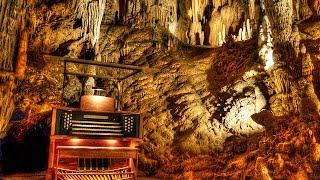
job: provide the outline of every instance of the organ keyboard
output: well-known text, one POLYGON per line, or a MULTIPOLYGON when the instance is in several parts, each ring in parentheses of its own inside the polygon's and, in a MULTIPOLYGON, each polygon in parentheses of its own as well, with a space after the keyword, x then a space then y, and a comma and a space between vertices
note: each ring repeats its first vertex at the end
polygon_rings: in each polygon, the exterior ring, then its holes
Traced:
POLYGON ((139 148, 138 147, 141 142, 141 128, 140 115, 136 113, 126 112, 108 112, 84 111, 74 108, 53 108, 48 167, 46 180, 57 179, 61 180, 82 179, 108 179, 112 180, 121 179, 136 179, 137 172, 137 160, 139 148))

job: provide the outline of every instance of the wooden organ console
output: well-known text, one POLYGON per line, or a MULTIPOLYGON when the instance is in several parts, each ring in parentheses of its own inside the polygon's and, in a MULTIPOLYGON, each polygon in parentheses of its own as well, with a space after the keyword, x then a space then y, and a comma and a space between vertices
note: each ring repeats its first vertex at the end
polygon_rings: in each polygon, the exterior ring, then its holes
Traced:
POLYGON ((140 115, 136 113, 117 111, 113 112, 80 110, 75 108, 53 108, 52 123, 49 154, 48 169, 46 176, 46 180, 97 180, 105 179, 110 180, 137 180, 137 169, 139 145, 141 142, 141 126, 140 115))

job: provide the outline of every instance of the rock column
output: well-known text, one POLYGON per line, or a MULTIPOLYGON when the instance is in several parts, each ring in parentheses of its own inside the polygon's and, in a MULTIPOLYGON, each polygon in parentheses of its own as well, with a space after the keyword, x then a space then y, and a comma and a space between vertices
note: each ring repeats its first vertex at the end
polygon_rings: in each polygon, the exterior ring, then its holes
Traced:
POLYGON ((270 74, 273 79, 275 86, 275 94, 269 100, 271 108, 275 115, 283 115, 293 113, 298 114, 300 107, 300 86, 297 81, 302 77, 301 72, 301 60, 298 56, 300 52, 299 47, 300 42, 299 31, 297 26, 293 25, 293 11, 292 0, 280 0, 276 1, 270 0, 265 0, 263 5, 265 5, 266 9, 266 13, 270 21, 273 37, 273 41, 274 49, 273 58, 275 63, 270 72, 270 74))

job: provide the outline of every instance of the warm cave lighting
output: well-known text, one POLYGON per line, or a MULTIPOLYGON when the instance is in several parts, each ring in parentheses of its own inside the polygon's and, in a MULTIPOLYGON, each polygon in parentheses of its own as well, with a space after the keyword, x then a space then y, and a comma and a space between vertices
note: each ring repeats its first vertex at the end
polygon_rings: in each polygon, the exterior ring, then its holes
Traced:
POLYGON ((107 139, 109 140, 105 140, 108 144, 108 145, 112 146, 110 145, 114 145, 118 143, 118 140, 112 139, 107 139))
POLYGON ((99 103, 103 103, 104 99, 104 96, 99 96, 95 95, 90 98, 92 98, 92 102, 99 103))
POLYGON ((260 57, 265 61, 265 64, 264 69, 267 70, 271 68, 274 64, 273 56, 273 52, 272 45, 271 46, 269 45, 263 45, 260 50, 259 53, 260 57))
POLYGON ((105 90, 101 89, 93 89, 94 91, 94 95, 83 95, 81 98, 80 105, 80 109, 84 111, 88 111, 86 110, 93 111, 107 111, 112 112, 115 110, 114 105, 114 98, 105 96, 106 94, 105 90))
POLYGON ((169 23, 169 30, 172 34, 176 34, 177 28, 178 23, 174 21, 174 22, 169 23))
POLYGON ((269 49, 268 51, 267 49, 265 56, 266 60, 266 64, 264 68, 266 70, 267 70, 274 65, 273 56, 273 50, 269 49))
POLYGON ((106 96, 106 90, 99 88, 95 88, 97 89, 93 89, 93 91, 94 95, 101 96, 106 96))
POLYGON ((75 139, 70 139, 70 142, 73 144, 79 144, 81 141, 81 139, 79 139, 73 138, 75 139))

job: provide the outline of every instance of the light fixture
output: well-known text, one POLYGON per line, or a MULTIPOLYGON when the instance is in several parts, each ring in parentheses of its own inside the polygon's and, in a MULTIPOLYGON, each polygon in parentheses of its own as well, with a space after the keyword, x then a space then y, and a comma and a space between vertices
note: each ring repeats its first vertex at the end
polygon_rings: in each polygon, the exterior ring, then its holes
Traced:
POLYGON ((118 143, 118 140, 112 139, 107 139, 109 140, 105 140, 108 144, 109 145, 113 145, 118 143))
POLYGON ((110 97, 106 97, 107 94, 105 90, 101 88, 93 88, 93 95, 83 95, 81 98, 80 105, 80 109, 83 111, 95 111, 114 112, 115 110, 115 102, 114 98, 110 97))

